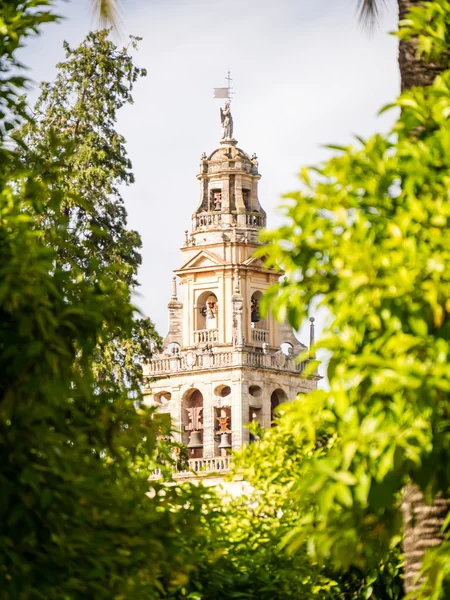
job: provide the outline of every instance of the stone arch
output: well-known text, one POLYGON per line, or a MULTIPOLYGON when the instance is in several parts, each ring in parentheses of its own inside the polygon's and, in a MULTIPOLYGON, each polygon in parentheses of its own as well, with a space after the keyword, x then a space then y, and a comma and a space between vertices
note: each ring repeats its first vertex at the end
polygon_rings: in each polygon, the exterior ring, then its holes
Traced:
POLYGON ((263 392, 263 390, 261 386, 254 384, 253 384, 249 386, 249 393, 252 397, 256 398, 260 398, 262 396, 263 392))
POLYGON ((197 299, 194 308, 195 311, 194 320, 196 330, 209 330, 218 329, 218 300, 216 294, 209 290, 201 293, 197 299))
POLYGON ((270 398, 271 418, 271 426, 275 426, 274 419, 276 415, 275 411, 277 407, 282 403, 287 401, 288 397, 285 391, 280 388, 276 388, 272 393, 270 398))
POLYGON ((168 344, 167 348, 167 352, 170 354, 175 355, 179 355, 181 350, 181 345, 177 342, 172 342, 168 344))
POLYGON ((189 456, 192 458, 201 458, 203 455, 203 412, 204 404, 202 392, 197 388, 191 388, 183 394, 182 405, 182 439, 184 444, 189 447, 189 444, 195 441, 200 445, 196 447, 189 448, 189 456))
MULTIPOLYGON (((250 304, 250 325, 252 329, 268 331, 269 327, 267 317, 263 319, 260 315, 260 304, 263 293, 260 291, 254 291, 251 297, 250 304)), ((268 339, 257 339, 256 341, 268 342, 268 339)))
POLYGON ((162 390, 164 391, 159 391, 154 394, 153 398, 155 402, 161 405, 165 405, 166 404, 171 400, 172 396, 171 392, 167 390, 162 390))
POLYGON ((289 342, 282 342, 280 346, 280 349, 283 354, 288 357, 292 357, 294 354, 294 349, 293 345, 289 342))
POLYGON ((231 387, 227 384, 221 384, 217 386, 216 386, 214 390, 215 395, 220 397, 223 398, 228 397, 231 393, 231 387))

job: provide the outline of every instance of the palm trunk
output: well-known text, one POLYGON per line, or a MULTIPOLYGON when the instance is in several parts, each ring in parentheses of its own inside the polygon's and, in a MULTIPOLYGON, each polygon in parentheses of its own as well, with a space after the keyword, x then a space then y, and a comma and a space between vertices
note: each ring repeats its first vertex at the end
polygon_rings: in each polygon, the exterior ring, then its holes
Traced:
MULTIPOLYGON (((400 40, 399 47, 399 64, 401 76, 401 87, 402 91, 414 86, 427 86, 431 84, 436 76, 446 67, 447 59, 442 60, 438 63, 430 63, 416 57, 416 51, 417 45, 415 40, 400 40)), ((423 4, 429 0, 398 0, 399 20, 403 20, 411 8, 420 4, 423 4)))
POLYGON ((443 539, 441 529, 450 508, 450 499, 440 496, 436 497, 431 505, 426 504, 420 491, 415 486, 408 484, 404 491, 402 502, 402 508, 404 520, 404 535, 403 546, 405 558, 405 574, 404 585, 406 593, 414 592, 419 588, 421 581, 418 577, 420 572, 423 556, 426 550, 442 543, 443 539))
MULTIPOLYGON (((419 576, 424 553, 427 549, 441 544, 443 540, 441 530, 447 514, 450 509, 450 498, 436 497, 431 505, 425 502, 419 489, 410 484, 405 487, 402 503, 404 523, 405 585, 405 592, 410 593, 418 590, 421 582, 419 576)), ((414 86, 428 86, 434 81, 435 77, 447 67, 448 63, 447 56, 437 63, 426 62, 416 56, 417 45, 416 40, 400 40, 399 47, 399 64, 401 76, 401 86, 402 92, 414 86)), ((398 0, 399 20, 404 19, 411 8, 429 0, 398 0)))

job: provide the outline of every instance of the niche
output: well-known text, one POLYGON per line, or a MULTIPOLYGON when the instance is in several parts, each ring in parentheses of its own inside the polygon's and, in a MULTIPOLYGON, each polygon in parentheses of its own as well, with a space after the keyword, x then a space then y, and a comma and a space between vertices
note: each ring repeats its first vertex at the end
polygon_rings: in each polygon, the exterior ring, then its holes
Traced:
POLYGON ((272 427, 276 425, 274 421, 276 414, 276 409, 279 405, 288 400, 287 395, 282 389, 278 388, 272 392, 270 400, 271 410, 271 425, 272 427))
POLYGON ((208 291, 202 293, 199 297, 196 306, 196 330, 203 330, 207 329, 209 330, 218 328, 218 304, 217 297, 212 292, 208 291))
POLYGON ((188 448, 190 458, 199 458, 203 457, 203 394, 197 389, 192 389, 187 392, 183 400, 183 442, 188 448))
POLYGON ((210 202, 211 210, 216 211, 220 211, 222 208, 222 191, 219 189, 213 189, 212 191, 211 189, 210 202))
POLYGON ((251 316, 250 314, 251 328, 254 329, 261 329, 266 330, 268 329, 267 320, 261 318, 260 313, 260 303, 262 296, 262 291, 257 291, 252 294, 251 299, 251 316))
POLYGON ((231 407, 227 406, 226 407, 216 408, 215 411, 215 421, 216 425, 215 430, 215 456, 226 456, 231 453, 232 446, 231 413, 231 407))

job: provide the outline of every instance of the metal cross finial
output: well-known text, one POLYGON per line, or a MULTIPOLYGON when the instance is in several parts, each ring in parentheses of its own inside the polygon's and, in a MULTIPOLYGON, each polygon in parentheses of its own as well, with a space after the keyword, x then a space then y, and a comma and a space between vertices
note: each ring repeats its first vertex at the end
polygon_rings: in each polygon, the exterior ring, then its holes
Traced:
POLYGON ((228 83, 228 98, 229 102, 231 102, 233 93, 231 83, 233 80, 232 81, 230 70, 228 70, 226 79, 228 83))
POLYGON ((229 69, 226 77, 227 87, 217 88, 213 88, 214 94, 214 98, 218 98, 221 99, 226 98, 229 104, 231 103, 234 92, 231 83, 233 80, 229 69))

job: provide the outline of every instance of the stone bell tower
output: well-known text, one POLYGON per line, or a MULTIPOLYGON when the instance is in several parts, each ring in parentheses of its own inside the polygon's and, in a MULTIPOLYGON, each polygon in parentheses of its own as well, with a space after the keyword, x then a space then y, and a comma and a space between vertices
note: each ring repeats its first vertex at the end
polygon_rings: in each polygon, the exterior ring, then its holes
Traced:
POLYGON ((258 199, 259 170, 256 154, 251 157, 238 147, 232 135, 232 118, 228 104, 221 112, 224 134, 219 147, 208 156, 202 154, 199 174, 200 198, 192 218, 191 231, 186 230, 180 269, 176 270, 169 305, 169 328, 161 354, 155 355, 147 368, 147 382, 145 390, 148 402, 157 404, 162 411, 170 413, 178 441, 184 442, 189 449, 190 469, 219 471, 226 469, 229 451, 251 441, 246 424, 255 419, 264 427, 270 427, 276 406, 316 387, 317 377, 307 378, 302 373, 306 364, 296 360, 296 356, 307 348, 297 340, 289 326, 277 324, 270 315, 263 319, 259 312, 260 299, 265 290, 280 278, 280 273, 265 267, 262 260, 253 256, 259 246, 258 233, 266 224, 266 215, 258 199))

